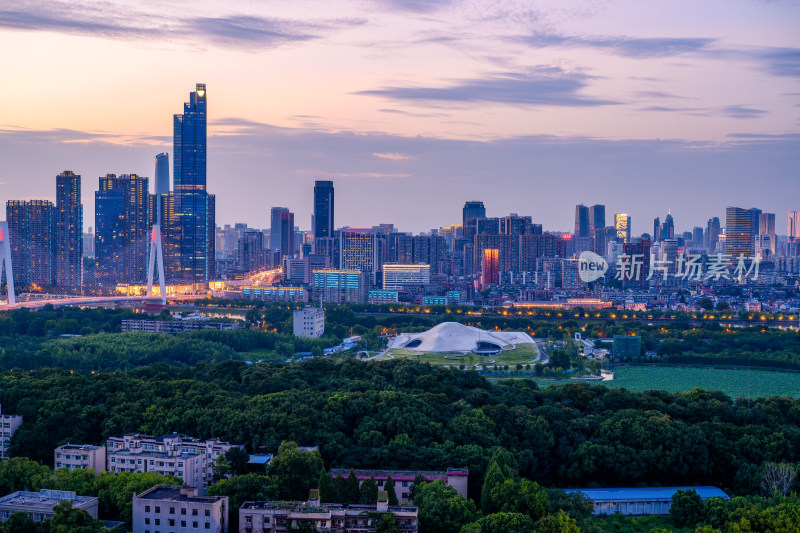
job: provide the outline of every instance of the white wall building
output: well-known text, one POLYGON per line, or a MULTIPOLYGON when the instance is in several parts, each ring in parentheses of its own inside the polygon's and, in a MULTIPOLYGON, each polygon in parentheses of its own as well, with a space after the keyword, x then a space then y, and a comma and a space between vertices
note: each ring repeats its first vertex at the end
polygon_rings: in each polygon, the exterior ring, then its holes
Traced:
POLYGON ((16 512, 23 511, 33 520, 39 522, 52 518, 55 514, 53 510, 56 505, 63 501, 68 500, 73 502, 73 508, 84 510, 93 518, 97 519, 98 513, 98 497, 79 496, 74 492, 42 489, 38 492, 32 492, 20 491, 9 494, 0 498, 0 521, 6 521, 16 512))
MULTIPOLYGON (((2 414, 0 417, 0 459, 5 459, 9 458, 8 452, 8 448, 10 444, 10 440, 13 435, 22 424, 24 418, 20 415, 14 415, 2 414)), ((2 406, 0 406, 0 413, 2 413, 2 406)))
POLYGON ((132 498, 132 533, 153 533, 157 531, 176 533, 196 533, 200 532, 221 533, 228 533, 228 496, 198 496, 194 488, 182 487, 156 486, 132 498))
POLYGON ((213 482, 213 465, 218 457, 234 447, 242 448, 242 445, 225 442, 215 439, 201 440, 175 434, 157 437, 135 433, 111 436, 106 443, 107 453, 107 470, 113 472, 141 472, 150 471, 165 475, 173 475, 184 480, 187 485, 196 487, 213 482))
POLYGON ((394 264, 388 263, 383 265, 383 290, 402 290, 404 286, 413 286, 426 285, 430 283, 430 265, 424 264, 394 264))
POLYGON ((302 337, 321 337, 324 333, 324 311, 322 308, 306 306, 306 307, 294 311, 293 316, 293 332, 295 336, 302 337))
POLYGON ((65 468, 70 470, 79 469, 94 469, 96 474, 106 471, 106 448, 102 446, 67 444, 55 448, 54 452, 54 463, 55 469, 65 468))

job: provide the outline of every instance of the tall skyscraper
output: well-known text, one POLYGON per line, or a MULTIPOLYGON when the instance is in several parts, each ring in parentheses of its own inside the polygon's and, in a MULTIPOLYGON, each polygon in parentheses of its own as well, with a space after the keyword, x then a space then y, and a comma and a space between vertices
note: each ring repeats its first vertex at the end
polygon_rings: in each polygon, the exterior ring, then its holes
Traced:
POLYGON ((616 238, 622 242, 626 243, 630 241, 631 231, 631 217, 626 214, 622 213, 615 215, 615 224, 616 238))
MULTIPOLYGON (((116 175, 109 174, 99 178, 99 189, 95 194, 95 252, 97 263, 97 279, 108 285, 119 283, 136 283, 145 280, 150 222, 149 209, 148 178, 131 174, 116 175)), ((168 259, 165 255, 165 266, 168 259)))
POLYGON ((209 243, 215 224, 209 231, 209 200, 207 192, 206 166, 207 146, 206 141, 207 119, 207 96, 205 84, 196 84, 196 90, 190 94, 190 101, 184 104, 183 113, 174 115, 174 144, 173 148, 174 168, 173 172, 174 188, 174 207, 177 226, 177 251, 179 259, 179 280, 195 283, 206 283, 210 278, 209 243))
POLYGON ((759 232, 760 222, 760 218, 763 210, 756 208, 750 208, 751 218, 751 235, 754 239, 759 232))
POLYGON ((170 190, 169 173, 169 157, 167 153, 161 153, 156 155, 155 168, 154 199, 155 201, 151 215, 155 217, 155 223, 162 224, 161 217, 161 211, 160 207, 162 195, 169 194, 170 190))
POLYGON ((316 181, 314 189, 313 223, 312 228, 315 239, 319 237, 332 237, 334 229, 334 187, 332 181, 316 181))
POLYGON ((281 219, 282 213, 288 213, 289 209, 286 207, 272 207, 270 215, 270 249, 277 250, 281 249, 281 219))
POLYGON ((728 207, 726 210, 726 223, 725 230, 726 242, 725 246, 726 254, 730 255, 731 261, 735 263, 740 255, 746 258, 753 256, 752 214, 751 210, 744 209, 736 207, 728 207))
POLYGON ((287 210, 280 213, 280 222, 279 229, 281 257, 293 257, 295 252, 295 237, 294 214, 287 210))
POLYGON ((775 218, 775 213, 761 213, 759 219, 758 235, 764 235, 769 237, 770 247, 770 252, 775 255, 776 249, 775 218))
POLYGON ((787 235, 790 240, 795 240, 800 239, 800 211, 788 211, 788 222, 787 235))
POLYGON ((576 206, 575 213, 575 225, 574 236, 577 238, 590 237, 590 221, 589 208, 581 204, 576 206))
POLYGON ((474 236, 477 232, 477 219, 485 218, 486 214, 486 210, 482 201, 467 201, 462 211, 462 221, 463 235, 467 242, 472 242, 474 236))
POLYGON ((155 170, 155 178, 154 191, 156 195, 168 194, 170 190, 169 171, 169 157, 167 153, 161 153, 156 155, 155 170))
POLYGON ((713 217, 707 221, 706 238, 705 237, 706 247, 709 252, 714 252, 719 241, 719 237, 721 233, 721 224, 718 217, 713 217))
POLYGON ((484 248, 482 254, 480 280, 481 289, 484 289, 489 286, 499 284, 499 250, 495 248, 484 248))
POLYGON ((55 251, 56 285, 62 288, 73 291, 80 291, 82 278, 81 273, 83 247, 83 212, 81 200, 81 176, 67 170, 56 176, 56 196, 55 251))
MULTIPOLYGON (((344 270, 356 270, 373 275, 378 269, 377 246, 377 241, 375 233, 370 229, 347 229, 340 231, 340 253, 339 266, 344 270)), ((369 281, 374 284, 374 278, 369 281)))
POLYGON ((56 212, 54 203, 44 200, 35 200, 27 201, 9 200, 6 205, 6 212, 15 282, 18 287, 24 285, 37 285, 44 288, 55 284, 55 244, 54 239, 56 212))

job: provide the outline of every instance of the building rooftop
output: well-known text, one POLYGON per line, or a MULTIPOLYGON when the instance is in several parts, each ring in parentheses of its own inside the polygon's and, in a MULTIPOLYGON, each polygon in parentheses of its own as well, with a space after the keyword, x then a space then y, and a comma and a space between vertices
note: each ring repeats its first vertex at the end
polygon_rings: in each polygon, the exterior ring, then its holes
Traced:
POLYGON ((68 443, 63 445, 56 448, 56 450, 66 451, 67 450, 82 450, 86 451, 95 450, 103 448, 104 447, 96 445, 80 444, 72 444, 68 443))
POLYGON ((0 498, 0 505, 6 505, 23 506, 29 508, 51 509, 59 503, 66 500, 73 501, 79 504, 91 501, 96 498, 88 496, 78 496, 75 492, 69 491, 62 491, 43 489, 38 492, 32 492, 20 491, 9 494, 0 498))
POLYGON ((213 504, 227 497, 224 496, 197 496, 194 488, 163 486, 159 485, 151 488, 135 497, 139 499, 195 503, 213 504))
POLYGON ((644 501, 663 500, 671 500, 673 495, 679 490, 683 490, 694 489, 701 498, 705 499, 713 497, 719 497, 726 500, 730 499, 726 493, 717 487, 709 486, 699 486, 695 487, 683 486, 678 487, 658 487, 636 488, 604 488, 594 489, 590 488, 578 489, 565 489, 566 493, 581 492, 591 499, 596 502, 613 501, 618 501, 622 500, 629 501, 640 500, 644 501))

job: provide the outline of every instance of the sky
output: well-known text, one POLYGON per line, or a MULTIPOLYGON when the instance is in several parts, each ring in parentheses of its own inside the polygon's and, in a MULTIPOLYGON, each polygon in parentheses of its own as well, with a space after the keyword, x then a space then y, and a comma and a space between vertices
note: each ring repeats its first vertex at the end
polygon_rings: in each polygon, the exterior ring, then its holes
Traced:
POLYGON ((724 219, 725 206, 756 207, 776 214, 776 231, 785 234, 787 210, 800 210, 800 4, 789 0, 593 0, 589 1, 447 0, 227 0, 181 0, 19 1, 0 4, 0 199, 55 199, 55 176, 66 168, 81 175, 85 227, 94 226, 94 195, 100 175, 130 173, 153 177, 156 153, 172 153, 172 120, 198 82, 208 85, 208 191, 217 195, 217 225, 240 223, 267 229, 270 206, 289 206, 302 230, 310 227, 314 179, 333 179, 336 190, 336 226, 361 227, 393 222, 399 230, 418 232, 460 222, 464 201, 483 200, 489 216, 530 215, 547 230, 573 230, 575 204, 605 204, 609 224, 613 213, 631 214, 633 234, 652 231, 652 219, 671 210, 678 232, 704 225, 712 215, 724 219))

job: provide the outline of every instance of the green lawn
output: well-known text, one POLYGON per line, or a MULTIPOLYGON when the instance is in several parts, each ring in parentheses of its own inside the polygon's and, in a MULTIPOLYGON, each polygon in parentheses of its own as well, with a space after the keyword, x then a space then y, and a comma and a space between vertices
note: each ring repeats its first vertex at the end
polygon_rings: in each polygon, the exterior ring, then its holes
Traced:
MULTIPOLYGON (((635 392, 656 389, 666 390, 672 392, 682 392, 697 388, 712 390, 721 390, 731 398, 746 397, 751 398, 775 396, 783 396, 800 397, 800 373, 759 370, 682 367, 657 367, 622 366, 613 368, 614 380, 599 382, 608 387, 622 387, 635 392)), ((566 383, 562 381, 555 382, 537 381, 540 386, 566 383)))
POLYGON ((496 356, 480 356, 473 354, 462 355, 457 353, 435 353, 421 354, 415 351, 406 349, 392 349, 387 353, 395 358, 405 358, 417 360, 420 362, 438 365, 452 366, 457 368, 463 365, 467 367, 474 367, 477 363, 490 366, 498 365, 502 366, 507 365, 513 368, 517 364, 525 364, 538 357, 538 350, 533 343, 517 344, 514 350, 505 350, 496 356))

